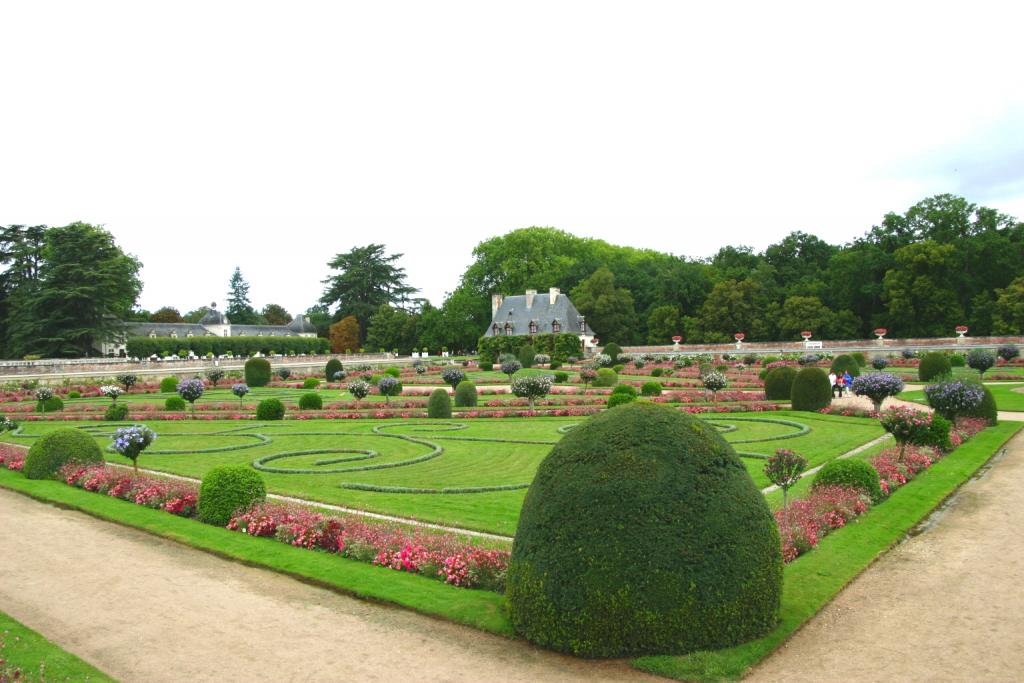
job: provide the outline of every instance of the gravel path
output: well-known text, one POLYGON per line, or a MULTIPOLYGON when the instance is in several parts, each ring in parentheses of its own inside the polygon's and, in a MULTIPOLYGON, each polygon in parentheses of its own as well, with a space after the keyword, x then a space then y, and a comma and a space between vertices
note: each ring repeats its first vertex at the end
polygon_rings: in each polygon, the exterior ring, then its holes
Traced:
POLYGON ((574 659, 414 613, 341 596, 270 572, 236 564, 171 542, 74 512, 58 509, 6 490, 0 490, 0 609, 121 681, 155 683, 166 681, 506 681, 661 681, 629 668, 623 661, 595 662, 574 659))
POLYGON ((890 552, 839 594, 835 600, 745 680, 754 681, 1020 681, 1024 675, 1024 569, 1024 547, 1020 535, 1019 511, 1024 507, 1024 434, 1019 434, 1009 443, 1006 455, 981 477, 965 485, 945 510, 932 518, 929 529, 890 552))

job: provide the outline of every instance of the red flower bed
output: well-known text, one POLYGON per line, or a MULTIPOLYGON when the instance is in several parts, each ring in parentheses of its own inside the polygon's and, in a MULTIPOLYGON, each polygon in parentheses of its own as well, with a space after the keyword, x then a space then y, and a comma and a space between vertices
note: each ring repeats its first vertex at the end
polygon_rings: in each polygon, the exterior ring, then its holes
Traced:
POLYGON ((12 471, 22 471, 24 464, 24 460, 28 452, 27 448, 8 443, 0 443, 0 466, 3 466, 12 471))
POLYGON ((808 497, 794 501, 785 509, 775 511, 775 517, 780 533, 784 561, 788 563, 815 547, 823 537, 832 530, 845 526, 847 522, 867 511, 871 500, 853 488, 834 486, 815 488, 808 497))

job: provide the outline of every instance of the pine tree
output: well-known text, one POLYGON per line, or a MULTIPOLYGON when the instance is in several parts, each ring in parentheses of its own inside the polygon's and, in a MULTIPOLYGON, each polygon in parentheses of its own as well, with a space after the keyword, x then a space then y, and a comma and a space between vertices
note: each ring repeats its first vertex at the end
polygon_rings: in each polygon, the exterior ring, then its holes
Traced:
POLYGON ((241 273, 240 268, 236 266, 229 283, 229 289, 225 314, 233 324, 245 325, 258 323, 258 316, 251 304, 248 295, 250 286, 241 273))

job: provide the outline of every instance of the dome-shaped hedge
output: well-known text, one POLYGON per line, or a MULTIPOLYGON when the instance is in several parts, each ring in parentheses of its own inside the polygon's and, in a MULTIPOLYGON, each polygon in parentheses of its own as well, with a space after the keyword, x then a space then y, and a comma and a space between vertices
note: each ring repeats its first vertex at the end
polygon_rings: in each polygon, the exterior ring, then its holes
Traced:
POLYGON ((323 406, 322 398, 320 394, 313 392, 300 395, 299 402, 299 407, 303 410, 321 410, 323 406))
POLYGON ((226 465, 213 468, 202 477, 197 508, 197 515, 200 521, 219 526, 226 526, 235 512, 249 507, 255 503, 262 502, 266 497, 265 485, 259 474, 248 466, 238 465, 226 465))
POLYGON ((81 430, 72 428, 61 428, 48 433, 34 443, 25 458, 23 472, 28 479, 44 479, 52 477, 61 467, 69 462, 75 462, 83 464, 103 463, 102 451, 93 438, 81 430))
POLYGON ((807 367, 800 370, 796 375, 793 381, 790 398, 793 410, 816 412, 830 405, 832 397, 832 389, 827 375, 822 369, 815 367, 807 367))
POLYGON ((467 380, 462 380, 457 386, 454 396, 454 403, 456 407, 475 407, 478 401, 476 388, 474 382, 467 380))
POLYGON ((258 420, 268 421, 273 420, 283 420, 286 411, 284 405, 279 399, 273 398, 263 400, 257 405, 256 416, 258 420))
POLYGON ((765 400, 790 400, 792 386, 798 370, 790 366, 781 366, 768 371, 764 379, 765 387, 765 400))
POLYGON ((437 388, 430 394, 427 407, 428 417, 433 418, 450 418, 452 414, 452 407, 451 400, 447 391, 442 388, 437 388))
POLYGON ((994 396, 988 387, 981 385, 980 386, 984 394, 982 401, 975 409, 964 412, 963 415, 967 417, 985 418, 991 426, 998 423, 998 407, 994 396))
POLYGON ((952 368, 949 358, 944 353, 938 352, 929 352, 922 357, 919 364, 918 371, 919 380, 924 381, 929 381, 943 377, 951 374, 952 368))
POLYGON ((262 387, 267 385, 271 378, 271 365, 269 361, 264 358, 250 358, 244 365, 244 371, 245 383, 250 387, 262 387))
POLYGON ((342 363, 337 358, 330 358, 325 365, 325 375, 326 381, 330 382, 335 381, 335 373, 344 370, 342 363))
POLYGON ((835 358, 831 366, 831 371, 837 374, 842 374, 847 371, 853 377, 860 376, 861 365, 853 355, 842 354, 835 358))
POLYGON ((851 459, 844 459, 840 460, 833 460, 822 467, 815 476, 811 488, 819 488, 825 486, 837 486, 855 488, 868 495, 876 502, 882 498, 879 476, 875 469, 869 464, 861 460, 851 459))
POLYGON ((649 653, 668 654, 731 646, 766 634, 776 622, 781 596, 782 562, 778 531, 763 497, 730 445, 708 424, 670 408, 646 402, 635 402, 598 414, 568 433, 542 462, 525 498, 512 550, 506 590, 512 623, 518 633, 539 645, 585 657, 619 657, 649 653))

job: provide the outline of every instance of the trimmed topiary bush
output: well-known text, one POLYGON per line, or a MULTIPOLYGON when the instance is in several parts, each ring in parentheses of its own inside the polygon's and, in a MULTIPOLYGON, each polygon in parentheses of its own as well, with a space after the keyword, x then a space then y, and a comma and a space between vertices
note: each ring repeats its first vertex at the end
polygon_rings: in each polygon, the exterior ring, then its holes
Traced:
POLYGON ((401 378, 401 372, 399 368, 392 366, 385 369, 383 375, 395 378, 401 378))
POLYGON ((949 361, 952 368, 961 367, 965 367, 966 363, 966 359, 964 355, 959 353, 953 353, 949 355, 949 361))
POLYGON ((641 395, 648 397, 652 397, 661 396, 663 387, 659 382, 650 381, 643 384, 641 388, 641 395))
POLYGON ((613 342, 604 346, 601 352, 609 356, 613 365, 619 361, 619 357, 622 353, 621 347, 613 342))
POLYGON ((441 377, 443 381, 455 390, 460 383, 466 379, 466 373, 457 367, 449 367, 442 370, 441 377))
POLYGON ((479 369, 482 371, 486 371, 488 372, 493 370, 493 363, 481 361, 479 364, 479 369))
POLYGON ((300 409, 307 410, 318 410, 322 409, 323 403, 322 398, 320 394, 311 392, 304 394, 300 397, 298 402, 300 409))
POLYGON ((563 371, 558 371, 554 373, 554 382, 559 384, 563 383, 567 383, 569 379, 568 373, 563 371))
POLYGON ((320 381, 318 378, 310 377, 306 377, 303 381, 302 389, 315 389, 319 387, 320 381))
POLYGON ((780 366, 767 371, 764 379, 765 385, 765 396, 766 400, 790 400, 792 393, 792 387, 797 374, 797 370, 790 366, 780 366))
POLYGON ((116 403, 107 408, 104 414, 104 419, 108 421, 123 421, 127 419, 129 412, 128 406, 123 403, 118 404, 116 403))
POLYGON ((659 367, 656 367, 651 370, 651 376, 654 377, 660 377, 664 374, 664 369, 659 367))
POLYGON ((202 479, 197 507, 197 516, 200 521, 217 526, 226 526, 236 511, 246 509, 265 500, 266 490, 263 480, 257 472, 248 466, 240 465, 230 465, 212 468, 202 479))
POLYGON ((586 657, 622 657, 652 653, 676 654, 735 645, 766 634, 777 622, 782 582, 782 556, 777 527, 760 492, 730 445, 713 429, 692 416, 648 402, 635 402, 598 414, 571 431, 554 448, 540 466, 524 502, 510 560, 506 590, 511 620, 516 632, 537 645, 586 657))
POLYGON ((264 358, 252 358, 247 360, 244 366, 244 374, 245 382, 250 388, 266 386, 270 382, 271 376, 271 363, 264 358))
POLYGON ((832 388, 829 383, 828 376, 822 369, 815 367, 807 367, 800 370, 795 377, 792 384, 790 398, 793 410, 817 412, 831 404, 832 396, 832 388))
POLYGON ((266 421, 277 420, 283 420, 285 413, 285 406, 279 399, 273 398, 269 398, 261 401, 257 406, 256 415, 257 419, 266 421))
POLYGON ((857 351, 850 354, 850 355, 860 367, 865 367, 867 363, 865 353, 857 351))
POLYGON ((335 381, 335 373, 343 370, 343 364, 338 359, 332 358, 327 361, 325 368, 325 379, 328 381, 335 381))
POLYGON ((613 395, 629 395, 635 398, 638 394, 637 390, 634 386, 627 384, 620 384, 615 386, 611 393, 613 395))
POLYGON ((52 478, 61 467, 70 462, 85 464, 98 464, 103 462, 102 451, 93 438, 81 430, 70 428, 61 428, 48 433, 36 441, 29 450, 24 462, 23 474, 30 479, 43 479, 52 478))
POLYGON ((172 376, 163 378, 160 382, 160 392, 165 393, 173 393, 177 391, 178 379, 172 376))
POLYGON ((637 400, 637 396, 635 394, 627 393, 612 393, 607 400, 606 408, 610 409, 620 405, 633 402, 637 400))
POLYGON ((951 374, 952 366, 946 354, 938 352, 929 352, 921 358, 918 369, 918 376, 920 381, 930 381, 943 378, 951 374))
POLYGON ((457 385, 454 395, 454 403, 456 407, 475 407, 477 404, 477 393, 475 385, 472 381, 464 380, 457 385))
POLYGON ((618 375, 610 368, 599 368, 592 382, 593 386, 598 387, 610 387, 615 386, 618 382, 618 375))
POLYGON ((998 348, 997 355, 1005 361, 1008 362, 1019 356, 1020 352, 1017 346, 1013 345, 1003 345, 998 348))
POLYGON ((519 349, 518 355, 518 359, 524 369, 532 367, 535 361, 536 352, 535 347, 530 344, 526 344, 519 349))
POLYGON ((997 356, 993 353, 983 349, 972 349, 967 356, 966 362, 969 367, 979 372, 979 376, 982 377, 986 371, 996 364, 997 356))
POLYGON ((965 411, 961 414, 966 417, 985 418, 991 426, 998 423, 998 409, 996 401, 991 391, 985 385, 980 385, 984 395, 981 401, 976 408, 965 411))
POLYGON ((850 458, 851 459, 833 460, 822 467, 815 476, 811 488, 819 488, 825 486, 836 486, 854 488, 867 495, 876 502, 882 498, 882 494, 878 474, 871 465, 864 461, 850 458))
POLYGON ((848 372, 853 378, 859 375, 862 364, 857 362, 853 355, 843 354, 834 358, 830 370, 838 375, 848 372))
POLYGON ((81 393, 78 391, 73 390, 68 392, 68 398, 71 399, 77 399, 81 397, 81 393))
POLYGON ((42 408, 43 412, 55 412, 62 411, 64 408, 63 400, 58 396, 54 395, 42 402, 42 408))
POLYGON ((427 409, 428 417, 432 418, 443 419, 450 418, 452 414, 452 404, 448 393, 445 389, 437 388, 431 394, 428 400, 427 409))
POLYGON ((173 396, 167 398, 165 401, 165 410, 170 411, 183 411, 186 407, 186 403, 184 399, 179 396, 173 396))

